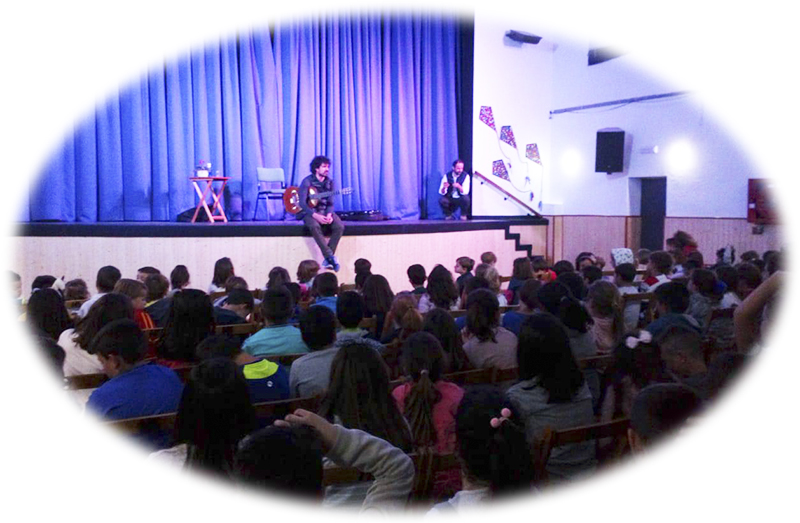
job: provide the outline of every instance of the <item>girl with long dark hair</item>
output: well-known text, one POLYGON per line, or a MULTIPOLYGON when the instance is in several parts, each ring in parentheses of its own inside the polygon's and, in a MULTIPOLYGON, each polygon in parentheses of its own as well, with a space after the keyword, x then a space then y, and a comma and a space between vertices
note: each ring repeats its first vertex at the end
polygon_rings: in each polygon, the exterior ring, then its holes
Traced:
MULTIPOLYGON (((545 313, 536 313, 522 323, 517 351, 520 381, 508 389, 507 396, 524 423, 527 439, 532 448, 537 444, 546 427, 562 429, 591 424, 594 420, 592 396, 570 348, 570 342, 565 327, 555 316, 545 313)), ((594 469, 596 464, 593 442, 586 442, 555 448, 545 466, 551 480, 567 479, 594 469)))
POLYGON ((255 411, 251 403, 245 378, 240 367, 228 358, 214 358, 200 363, 192 369, 182 394, 175 423, 175 447, 154 453, 153 458, 168 458, 183 465, 186 469, 195 469, 225 476, 232 474, 236 446, 239 441, 256 428, 255 411))

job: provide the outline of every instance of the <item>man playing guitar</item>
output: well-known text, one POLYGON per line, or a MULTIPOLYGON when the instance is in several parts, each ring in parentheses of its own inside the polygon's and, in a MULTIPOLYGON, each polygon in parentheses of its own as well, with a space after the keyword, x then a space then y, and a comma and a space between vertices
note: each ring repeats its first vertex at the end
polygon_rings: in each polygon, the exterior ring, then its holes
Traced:
POLYGON ((323 268, 339 271, 340 266, 334 254, 339 241, 344 231, 344 226, 341 220, 333 211, 333 195, 317 199, 316 204, 312 207, 309 202, 309 194, 312 187, 316 193, 333 193, 333 182, 329 175, 331 162, 326 156, 316 156, 311 162, 310 166, 311 174, 303 179, 298 188, 298 203, 301 208, 297 215, 309 229, 324 257, 323 268), (327 244, 322 229, 323 225, 329 226, 331 231, 330 238, 327 244))

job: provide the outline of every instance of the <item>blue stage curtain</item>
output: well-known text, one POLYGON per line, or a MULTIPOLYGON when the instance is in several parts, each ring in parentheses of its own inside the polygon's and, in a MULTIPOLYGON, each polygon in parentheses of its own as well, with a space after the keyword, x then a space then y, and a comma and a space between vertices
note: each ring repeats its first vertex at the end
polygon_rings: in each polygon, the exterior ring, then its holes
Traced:
MULTIPOLYGON (((257 189, 256 167, 283 167, 289 185, 297 185, 309 172, 309 162, 318 153, 330 157, 336 186, 354 188, 353 195, 336 197, 337 210, 379 210, 392 218, 440 217, 436 191, 440 177, 458 155, 456 84, 459 21, 454 15, 381 15, 324 17, 277 24, 272 30, 253 30, 224 41, 210 43, 186 57, 163 65, 102 103, 92 117, 81 123, 56 152, 31 190, 27 220, 93 221, 174 221, 179 213, 195 206, 197 198, 188 179, 198 161, 212 162, 212 172, 231 177, 230 192, 243 195, 242 219, 252 219, 257 189)), ((270 202, 271 219, 282 216, 280 203, 270 202)), ((265 218, 263 203, 258 218, 265 218)))

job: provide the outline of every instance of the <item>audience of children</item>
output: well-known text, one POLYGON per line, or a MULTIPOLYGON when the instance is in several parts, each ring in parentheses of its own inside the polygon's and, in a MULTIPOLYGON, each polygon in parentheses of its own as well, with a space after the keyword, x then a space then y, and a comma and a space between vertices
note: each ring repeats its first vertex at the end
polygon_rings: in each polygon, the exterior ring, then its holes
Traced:
MULTIPOLYGON (((665 251, 631 253, 629 249, 612 249, 613 282, 602 278, 602 261, 590 252, 580 253, 573 264, 563 259, 551 267, 543 257, 516 258, 509 288, 502 292, 495 256, 486 252, 472 276, 474 261, 464 256, 456 259, 457 280, 440 264, 427 277, 423 266, 413 264, 406 273, 415 290, 394 295, 385 277, 371 273, 371 263, 363 258, 356 262, 357 290, 339 293, 336 275, 304 261, 298 268, 298 283, 292 283, 285 268, 273 267, 260 305, 265 327, 243 340, 213 333, 215 325, 247 323, 256 303, 245 282, 234 275, 230 258, 219 259, 210 291, 227 291, 219 307, 213 308, 207 293, 190 289, 188 269, 178 264, 167 281, 155 268, 143 267, 137 274, 144 282, 124 278, 109 265, 98 271, 97 292, 74 327, 55 277, 39 277, 27 306, 27 320, 40 346, 52 343, 51 358, 66 376, 104 372, 110 379, 92 393, 86 407, 109 420, 178 411, 173 446, 153 457, 274 489, 279 478, 297 477, 291 492, 322 492, 322 456, 367 471, 375 481, 328 489, 325 505, 359 504, 364 508, 404 507, 410 486, 407 452, 429 446, 441 454, 459 453, 462 478, 450 475, 447 488, 436 487, 437 494, 458 492, 447 502, 435 505, 432 513, 446 513, 515 490, 533 490, 533 462, 526 459, 547 426, 559 429, 630 416, 629 445, 637 451, 686 419, 717 394, 745 364, 744 352, 756 350, 780 285, 779 253, 744 253, 738 266, 720 263, 708 270, 690 235, 675 234, 665 251), (299 409, 279 424, 254 432, 253 403, 313 395, 322 398, 319 416, 299 409), (470 385, 463 388, 446 380, 445 374, 475 368, 503 369, 517 367, 520 379, 504 393, 470 385), (703 335, 719 335, 708 322, 712 309, 735 307, 736 353, 727 351, 710 358, 703 335), (653 292, 657 317, 649 324, 642 323, 638 302, 623 310, 622 295, 653 292), (603 376, 603 391, 597 370, 581 370, 576 361, 599 354, 613 355, 615 363, 603 376), (141 331, 160 323, 164 327, 157 344, 158 364, 145 359, 147 340, 141 331), (267 453, 277 461, 293 456, 306 470, 284 470, 264 460, 267 453), (364 317, 376 317, 378 344, 357 327, 364 317), (271 355, 310 352, 287 367, 269 360, 271 355), (194 364, 185 387, 169 366, 194 364), (647 263, 647 274, 640 287, 636 281, 636 263, 647 263), (389 380, 400 371, 408 380, 390 391, 389 380), (396 348, 398 360, 392 370, 386 344, 396 348), (506 293, 514 309, 500 315, 506 293), (317 301, 298 304, 305 289, 317 301), (403 484, 385 485, 387 476, 403 484), (387 498, 375 493, 386 488, 387 498)), ((596 465, 593 443, 555 447, 545 467, 550 480, 558 482, 590 472, 596 465)))

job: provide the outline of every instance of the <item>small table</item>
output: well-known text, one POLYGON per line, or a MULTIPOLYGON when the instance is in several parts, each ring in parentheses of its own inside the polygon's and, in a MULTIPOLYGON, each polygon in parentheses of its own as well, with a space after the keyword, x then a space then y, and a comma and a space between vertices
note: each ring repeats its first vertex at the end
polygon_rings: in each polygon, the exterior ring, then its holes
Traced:
POLYGON ((227 182, 231 178, 218 176, 198 177, 189 177, 192 182, 195 190, 200 198, 193 216, 191 223, 195 223, 201 208, 205 210, 210 223, 214 223, 218 221, 228 222, 220 200, 227 182), (210 192, 214 201, 213 205, 210 210, 206 200, 210 192), (213 182, 222 182, 221 186, 215 191, 213 187, 213 182), (198 182, 206 182, 205 189, 201 191, 198 182))

